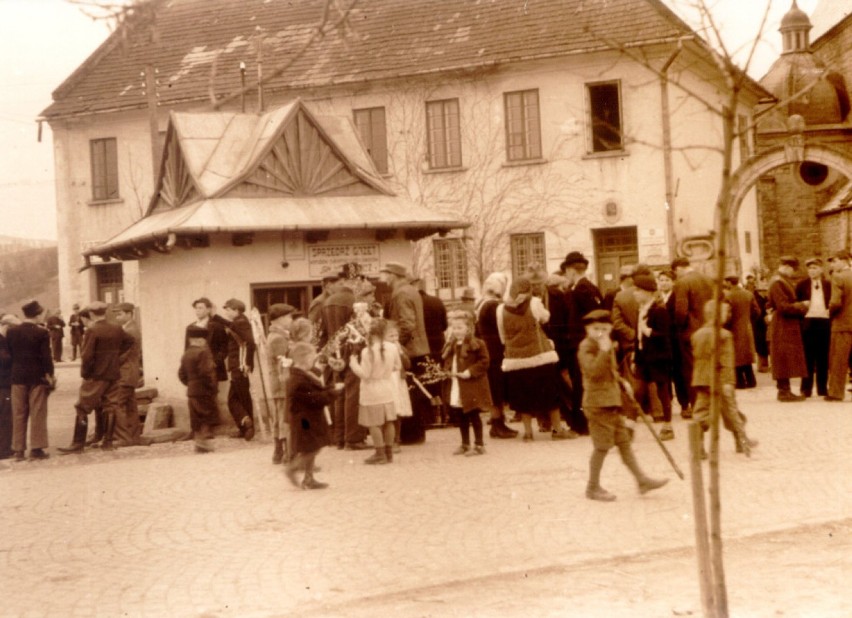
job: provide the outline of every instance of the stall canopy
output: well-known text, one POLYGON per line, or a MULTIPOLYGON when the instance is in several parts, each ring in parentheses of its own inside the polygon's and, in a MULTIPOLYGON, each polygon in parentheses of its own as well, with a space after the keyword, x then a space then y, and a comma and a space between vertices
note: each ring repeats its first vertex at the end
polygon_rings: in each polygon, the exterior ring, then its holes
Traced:
POLYGON ((467 222, 430 210, 394 193, 375 168, 350 119, 312 113, 299 99, 265 114, 222 112, 185 113, 171 112, 157 185, 145 216, 114 237, 84 253, 85 257, 136 259, 147 257, 150 250, 169 251, 174 245, 207 246, 210 234, 228 233, 241 234, 269 231, 301 231, 321 234, 333 230, 375 230, 380 236, 402 230, 410 239, 470 226, 467 222))

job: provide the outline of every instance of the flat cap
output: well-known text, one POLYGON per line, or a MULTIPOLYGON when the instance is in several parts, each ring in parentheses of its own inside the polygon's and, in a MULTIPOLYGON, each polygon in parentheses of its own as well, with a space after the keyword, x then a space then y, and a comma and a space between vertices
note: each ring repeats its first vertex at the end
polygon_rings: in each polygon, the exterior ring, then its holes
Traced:
POLYGON ((787 255, 779 257, 779 264, 784 265, 790 266, 794 268, 799 268, 799 261, 796 257, 787 255))
POLYGON ((224 303, 223 307, 238 311, 241 313, 244 313, 246 309, 245 303, 235 298, 231 298, 224 303))
POLYGON ((272 321, 285 316, 298 313, 297 307, 284 303, 277 303, 269 306, 269 320, 272 321))
POLYGON ((91 313, 98 315, 102 315, 106 313, 108 306, 105 302, 99 301, 95 301, 91 303, 85 308, 91 313))
POLYGON ((635 287, 644 290, 652 292, 657 290, 657 284, 655 278, 651 275, 644 274, 634 275, 633 279, 635 287))
POLYGON ((600 323, 605 323, 612 324, 611 314, 609 311, 602 309, 597 309, 590 312, 583 317, 583 324, 600 323))
POLYGON ((810 257, 812 258, 808 258, 805 262, 805 266, 817 265, 822 266, 823 262, 821 258, 817 257, 810 257))
POLYGON ((132 313, 135 308, 134 304, 127 302, 118 303, 114 308, 115 311, 119 311, 123 312, 132 313))

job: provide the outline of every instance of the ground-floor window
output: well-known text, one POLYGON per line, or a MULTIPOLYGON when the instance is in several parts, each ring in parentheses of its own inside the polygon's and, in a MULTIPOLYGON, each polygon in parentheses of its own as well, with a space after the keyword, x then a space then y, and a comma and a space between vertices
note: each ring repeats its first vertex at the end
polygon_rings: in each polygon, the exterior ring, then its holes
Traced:
POLYGON ((268 326, 267 316, 269 308, 272 304, 281 303, 289 304, 306 314, 312 300, 322 292, 322 285, 317 282, 289 282, 287 283, 276 283, 256 284, 252 285, 252 306, 257 308, 261 314, 264 324, 268 326))
POLYGON ((110 304, 124 302, 123 271, 121 262, 116 264, 104 264, 95 266, 96 288, 96 293, 98 300, 110 304))
POLYGON ((449 299, 455 299, 457 289, 466 287, 468 283, 468 273, 466 256, 463 241, 459 238, 433 239, 433 252, 435 264, 436 288, 450 291, 449 299))
POLYGON ((511 247, 512 271, 514 280, 523 275, 524 275, 530 265, 535 264, 541 267, 546 267, 546 256, 544 232, 533 233, 511 234, 511 247))

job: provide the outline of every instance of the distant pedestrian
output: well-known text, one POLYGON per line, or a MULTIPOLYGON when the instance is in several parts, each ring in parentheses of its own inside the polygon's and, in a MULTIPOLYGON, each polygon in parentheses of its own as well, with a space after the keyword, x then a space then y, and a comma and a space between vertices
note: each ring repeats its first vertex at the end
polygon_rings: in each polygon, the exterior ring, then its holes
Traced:
POLYGON ((631 394, 630 385, 619 376, 615 356, 613 342, 611 338, 612 326, 610 312, 601 309, 593 311, 585 317, 587 337, 580 344, 578 355, 584 382, 584 409, 588 417, 593 446, 586 495, 588 499, 608 502, 616 500, 616 496, 605 490, 600 484, 600 476, 607 453, 614 445, 618 448, 623 462, 635 477, 641 495, 667 484, 667 479, 654 479, 647 476, 640 468, 631 446, 631 434, 626 427, 622 413, 622 388, 631 394))
POLYGON ((178 376, 181 382, 187 386, 187 392, 190 421, 196 452, 205 453, 213 450, 212 439, 212 428, 218 421, 218 406, 217 402, 218 382, 215 362, 208 346, 209 332, 204 327, 192 325, 185 331, 189 341, 189 345, 182 355, 178 376))
POLYGON ((249 376, 253 370, 254 366, 255 343, 250 323, 245 315, 246 306, 242 301, 232 298, 224 303, 223 312, 227 322, 228 344, 227 367, 229 373, 230 385, 228 396, 228 407, 241 437, 247 441, 252 439, 255 434, 253 411, 253 402, 251 397, 249 376))
POLYGON ((796 297, 798 301, 810 300, 807 312, 804 317, 802 336, 804 345, 808 376, 802 379, 801 394, 807 397, 811 396, 816 384, 816 394, 821 397, 828 395, 829 354, 831 337, 831 324, 829 310, 831 295, 831 281, 824 275, 822 259, 818 258, 811 258, 805 261, 808 277, 799 282, 796 287, 796 297))
POLYGON ((491 400, 488 378, 489 357, 487 348, 484 342, 474 336, 472 316, 466 311, 454 310, 448 316, 450 337, 445 346, 442 356, 444 369, 451 377, 444 385, 445 398, 449 403, 451 415, 458 419, 462 444, 453 454, 459 455, 480 455, 485 453, 481 413, 489 411, 493 404, 491 400), (474 445, 471 449, 469 432, 472 424, 474 433, 474 445))
POLYGON ((35 299, 22 307, 24 318, 22 324, 9 328, 6 337, 11 357, 11 395, 13 419, 13 432, 12 449, 18 462, 24 460, 27 443, 27 431, 29 427, 31 459, 46 459, 50 456, 44 451, 48 446, 47 416, 48 412, 48 396, 55 386, 54 368, 48 331, 44 327, 44 308, 35 299))
MULTIPOLYGON (((832 290, 829 306, 829 310, 831 317, 831 336, 829 360, 828 394, 825 398, 830 401, 839 401, 843 400, 849 372, 849 358, 852 347, 852 270, 850 266, 852 258, 847 250, 841 250, 834 254, 832 261, 832 290)), ((775 351, 773 347, 773 368, 775 364, 775 351)))
POLYGON ((753 368, 755 357, 754 337, 752 330, 752 320, 760 311, 754 298, 753 294, 741 287, 737 276, 728 276, 724 281, 725 297, 730 307, 730 319, 726 326, 733 336, 733 341, 735 356, 736 388, 745 389, 756 387, 756 380, 753 368))
MULTIPOLYGON (((229 342, 230 338, 227 332, 228 321, 214 312, 212 301, 204 296, 193 301, 192 306, 196 316, 196 320, 187 326, 187 330, 191 326, 198 326, 207 330, 208 334, 208 348, 213 356, 217 374, 218 386, 218 399, 221 405, 226 405, 229 382, 227 364, 229 342)), ((188 336, 185 336, 185 348, 189 347, 188 336)))
POLYGON ((298 343, 291 346, 290 355, 293 361, 287 385, 287 399, 290 403, 290 410, 292 417, 292 435, 295 458, 286 465, 285 471, 287 477, 294 486, 304 489, 322 489, 328 487, 327 483, 318 482, 314 477, 315 460, 320 450, 328 444, 329 427, 326 418, 324 408, 334 400, 337 393, 344 388, 343 383, 336 383, 332 386, 325 386, 320 376, 312 371, 317 357, 316 349, 309 343, 298 343), (304 470, 304 475, 300 483, 296 476, 299 470, 304 470))
MULTIPOLYGON (((771 282, 769 288, 768 305, 773 311, 770 327, 770 346, 772 358, 772 376, 776 380, 777 392, 777 400, 781 402, 792 402, 803 401, 806 397, 792 393, 790 379, 807 376, 807 368, 802 337, 802 323, 810 301, 797 301, 793 277, 800 264, 795 257, 785 256, 780 258, 778 272, 771 282)), ((848 367, 849 348, 847 348, 843 364, 848 367)), ((841 385, 839 391, 842 399, 843 386, 841 385)), ((831 385, 828 393, 831 395, 831 385)))
POLYGON ((62 318, 59 309, 47 316, 46 323, 50 337, 50 341, 53 359, 54 363, 62 362, 62 358, 65 322, 62 318))
POLYGON ((73 306, 73 312, 69 318, 69 323, 68 323, 70 335, 72 361, 75 361, 79 355, 79 351, 82 341, 82 337, 84 330, 84 325, 79 315, 80 309, 80 305, 75 303, 73 306))
POLYGON ((384 464, 393 462, 393 446, 395 438, 396 405, 398 398, 398 385, 397 378, 401 367, 401 363, 397 347, 386 340, 387 321, 381 318, 376 318, 371 321, 367 338, 367 345, 359 355, 350 357, 350 368, 361 380, 359 396, 359 412, 358 421, 361 426, 368 428, 376 452, 365 460, 365 464, 384 464))

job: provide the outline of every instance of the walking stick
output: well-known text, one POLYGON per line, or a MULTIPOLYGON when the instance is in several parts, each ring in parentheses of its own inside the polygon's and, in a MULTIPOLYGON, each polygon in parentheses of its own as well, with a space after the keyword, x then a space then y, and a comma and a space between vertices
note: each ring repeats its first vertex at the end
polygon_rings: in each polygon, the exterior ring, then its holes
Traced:
POLYGON ((684 475, 671 454, 662 441, 654 428, 651 421, 636 400, 632 393, 632 389, 626 384, 624 379, 620 378, 619 384, 623 393, 636 408, 637 412, 661 449, 674 470, 680 479, 684 480, 684 475))

